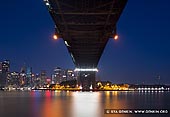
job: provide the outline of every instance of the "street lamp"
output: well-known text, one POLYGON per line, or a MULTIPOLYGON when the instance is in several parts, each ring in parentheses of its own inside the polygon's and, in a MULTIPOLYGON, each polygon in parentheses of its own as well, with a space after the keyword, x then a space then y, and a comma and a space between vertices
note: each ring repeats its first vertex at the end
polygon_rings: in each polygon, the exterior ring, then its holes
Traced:
POLYGON ((118 40, 118 38, 119 38, 117 34, 114 35, 114 40, 118 40))
POLYGON ((55 40, 59 40, 57 39, 61 38, 61 34, 60 34, 58 29, 56 25, 55 26, 55 32, 53 36, 54 41, 55 40))
POLYGON ((53 36, 54 41, 55 40, 59 39, 58 38, 58 37, 55 33, 53 36))
POLYGON ((118 40, 119 37, 117 33, 116 26, 113 31, 114 31, 113 34, 113 38, 114 40, 118 40))

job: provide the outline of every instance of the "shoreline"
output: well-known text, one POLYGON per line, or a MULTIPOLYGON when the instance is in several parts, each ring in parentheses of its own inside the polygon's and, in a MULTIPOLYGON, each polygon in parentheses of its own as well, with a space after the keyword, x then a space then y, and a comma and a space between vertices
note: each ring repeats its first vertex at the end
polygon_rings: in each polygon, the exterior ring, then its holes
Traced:
POLYGON ((87 90, 73 89, 39 89, 25 90, 6 90, 0 89, 0 91, 18 91, 16 92, 25 91, 71 91, 76 92, 74 91, 83 92, 93 92, 108 91, 115 91, 124 92, 122 91, 129 92, 165 92, 163 91, 167 92, 170 92, 170 90, 130 90, 132 89, 128 90, 105 90, 97 89, 91 90, 87 90))

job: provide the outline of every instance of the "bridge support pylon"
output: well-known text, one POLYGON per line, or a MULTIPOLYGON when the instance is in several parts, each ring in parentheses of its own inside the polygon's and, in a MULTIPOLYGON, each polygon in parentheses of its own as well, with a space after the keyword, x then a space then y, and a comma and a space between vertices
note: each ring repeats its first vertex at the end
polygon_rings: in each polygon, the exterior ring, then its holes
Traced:
POLYGON ((96 71, 79 71, 78 84, 80 86, 82 86, 82 90, 86 91, 90 90, 94 90, 96 86, 95 87, 96 81, 96 71))

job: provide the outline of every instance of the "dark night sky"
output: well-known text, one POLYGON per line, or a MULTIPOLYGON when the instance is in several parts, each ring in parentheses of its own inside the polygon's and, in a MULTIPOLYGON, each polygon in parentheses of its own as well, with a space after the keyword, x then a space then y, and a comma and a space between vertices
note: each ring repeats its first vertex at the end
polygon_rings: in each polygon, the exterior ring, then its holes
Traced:
MULTIPOLYGON (((162 83, 170 84, 170 21, 170 0, 129 0, 127 5, 122 15, 121 16, 117 26, 120 39, 117 41, 110 39, 103 54, 101 58, 98 66, 99 70, 97 77, 103 80, 109 80, 115 83, 156 83, 156 76, 160 74, 162 83)), ((39 72, 44 69, 48 71, 49 75, 51 73, 54 67, 59 66, 63 68, 74 68, 74 65, 68 52, 64 44, 63 40, 55 41, 51 38, 54 32, 54 24, 42 0, 13 0, 9 1, 3 0, 0 5, 0 62, 8 58, 11 62, 11 71, 19 71, 21 67, 24 63, 29 66, 33 67, 33 73, 39 72)))

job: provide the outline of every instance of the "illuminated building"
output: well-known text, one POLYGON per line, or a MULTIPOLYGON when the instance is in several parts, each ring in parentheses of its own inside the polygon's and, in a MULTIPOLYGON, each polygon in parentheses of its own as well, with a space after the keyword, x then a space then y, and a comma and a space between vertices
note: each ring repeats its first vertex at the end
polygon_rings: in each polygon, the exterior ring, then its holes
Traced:
POLYGON ((166 85, 145 85, 141 84, 143 85, 130 85, 129 89, 132 90, 145 91, 156 91, 159 90, 157 91, 162 90, 170 90, 168 89, 170 86, 166 85))
POLYGON ((2 62, 2 72, 9 72, 10 67, 10 63, 9 60, 6 60, 2 62))
POLYGON ((20 86, 20 82, 19 73, 17 72, 12 72, 8 74, 8 85, 12 85, 14 87, 19 87, 20 86))
POLYGON ((4 60, 6 61, 0 62, 0 87, 5 87, 7 79, 7 78, 9 71, 10 67, 10 63, 9 60, 4 60))
POLYGON ((34 76, 34 80, 33 83, 34 81, 34 86, 37 88, 41 87, 41 78, 39 74, 37 74, 34 76))
POLYGON ((32 86, 32 67, 27 67, 26 70, 26 77, 25 86, 32 86))
POLYGON ((2 62, 0 62, 0 74, 2 71, 2 62))
POLYGON ((50 84, 51 82, 51 78, 48 77, 46 80, 47 84, 50 84))
POLYGON ((73 80, 77 78, 76 76, 77 76, 74 71, 75 70, 67 69, 65 70, 59 67, 56 67, 54 70, 54 74, 52 74, 52 84, 59 84, 64 81, 66 81, 73 80))
POLYGON ((25 65, 22 67, 21 68, 19 76, 20 82, 20 86, 23 87, 25 85, 26 81, 26 66, 25 65))
POLYGON ((63 80, 63 71, 60 67, 56 67, 54 70, 54 74, 52 76, 52 83, 57 84, 61 83, 63 80))
POLYGON ((0 62, 0 89, 3 85, 3 81, 2 76, 2 62, 0 62))
POLYGON ((47 80, 46 71, 46 70, 42 70, 40 74, 41 84, 42 88, 46 83, 46 78, 47 80))

